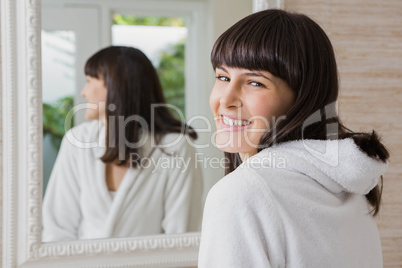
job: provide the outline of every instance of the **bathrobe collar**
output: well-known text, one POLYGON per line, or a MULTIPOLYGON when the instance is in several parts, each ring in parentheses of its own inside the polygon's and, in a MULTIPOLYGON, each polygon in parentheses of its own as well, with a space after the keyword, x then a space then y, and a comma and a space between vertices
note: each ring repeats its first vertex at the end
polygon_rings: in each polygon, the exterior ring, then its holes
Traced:
MULTIPOLYGON (((139 153, 141 157, 149 157, 152 152, 152 146, 155 147, 155 141, 153 136, 149 135, 149 131, 140 128, 139 130, 140 136, 140 144, 139 153)), ((99 137, 98 142, 98 146, 94 146, 92 149, 94 154, 96 158, 100 158, 105 154, 106 148, 106 128, 104 124, 100 121, 99 120, 98 130, 99 132, 95 136, 99 137)))
POLYGON ((379 177, 385 173, 389 164, 372 158, 359 149, 351 138, 341 140, 301 140, 282 143, 263 150, 256 155, 248 159, 239 167, 251 165, 251 162, 260 163, 266 167, 267 163, 272 168, 279 168, 307 175, 315 180, 332 192, 339 193, 343 191, 364 195, 366 194, 378 184, 379 177))

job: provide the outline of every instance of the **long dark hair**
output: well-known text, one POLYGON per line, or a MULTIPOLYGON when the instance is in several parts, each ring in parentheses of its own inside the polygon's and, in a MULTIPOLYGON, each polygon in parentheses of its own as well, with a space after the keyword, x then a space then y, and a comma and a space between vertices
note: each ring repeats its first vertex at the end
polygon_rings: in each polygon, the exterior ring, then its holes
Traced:
MULTIPOLYGON (((389 157, 389 153, 376 133, 356 133, 345 127, 338 116, 335 103, 338 97, 339 90, 337 68, 334 52, 330 40, 320 26, 306 15, 288 12, 281 10, 270 9, 249 15, 235 24, 220 36, 214 45, 211 55, 211 61, 214 69, 223 65, 231 67, 267 71, 287 82, 295 96, 295 103, 287 113, 286 118, 278 123, 274 129, 265 133, 260 140, 258 151, 278 143, 294 140, 307 139, 314 139, 319 140, 353 138, 356 144, 369 156, 386 162, 389 157), (315 114, 322 119, 306 126, 306 122, 315 114), (337 127, 328 128, 329 125, 337 127)), ((383 177, 380 183, 365 196, 373 208, 372 212, 375 217, 379 211, 381 200, 383 177)), ((229 160, 226 169, 226 174, 230 173, 242 163, 238 153, 224 153, 229 160)))
MULTIPOLYGON (((125 120, 131 116, 139 116, 147 122, 148 130, 155 138, 157 143, 164 134, 171 133, 185 133, 194 139, 198 137, 195 131, 184 123, 174 118, 169 109, 163 105, 158 106, 154 111, 154 117, 151 123, 151 104, 166 104, 161 85, 155 69, 147 57, 139 50, 133 47, 115 46, 110 46, 99 51, 88 59, 85 66, 85 74, 89 76, 103 80, 107 89, 106 114, 106 123, 107 127, 106 136, 106 152, 100 159, 106 163, 113 163, 119 165, 127 165, 131 154, 138 154, 138 148, 134 146, 127 146, 125 141, 119 140, 123 137, 129 144, 139 143, 140 137, 141 123, 137 120, 133 120, 124 128, 124 133, 118 133, 123 130, 118 128, 118 118, 125 120), (111 104, 115 106, 108 106, 111 104)), ((140 160, 138 157, 137 160, 131 163, 133 167, 136 167, 140 160)))

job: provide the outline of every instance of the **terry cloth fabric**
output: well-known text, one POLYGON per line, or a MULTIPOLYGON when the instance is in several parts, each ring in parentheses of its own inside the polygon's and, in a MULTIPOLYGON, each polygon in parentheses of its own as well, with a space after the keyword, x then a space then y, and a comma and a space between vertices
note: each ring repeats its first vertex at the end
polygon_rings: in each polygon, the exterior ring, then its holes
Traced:
POLYGON ((244 162, 234 171, 215 184, 208 194, 204 210, 199 260, 199 268, 245 268, 290 267, 305 268, 374 267, 382 267, 382 258, 380 238, 375 221, 370 213, 371 209, 364 195, 377 185, 378 179, 387 169, 388 164, 370 158, 357 147, 352 139, 328 141, 311 140, 287 142, 264 150, 244 162))
POLYGON ((165 147, 163 151, 157 148, 150 154, 153 141, 151 135, 143 131, 140 142, 144 141, 140 151, 140 155, 147 158, 147 162, 143 162, 141 168, 129 168, 115 194, 113 199, 110 194, 105 181, 105 164, 99 159, 105 153, 105 127, 98 121, 91 121, 80 125, 69 131, 63 139, 61 147, 46 190, 43 205, 43 241, 48 242, 53 241, 106 238, 113 237, 127 237, 158 234, 162 233, 169 234, 200 231, 202 212, 202 177, 201 170, 195 163, 195 149, 188 143, 186 138, 174 133, 165 135, 162 139, 160 145, 165 147))

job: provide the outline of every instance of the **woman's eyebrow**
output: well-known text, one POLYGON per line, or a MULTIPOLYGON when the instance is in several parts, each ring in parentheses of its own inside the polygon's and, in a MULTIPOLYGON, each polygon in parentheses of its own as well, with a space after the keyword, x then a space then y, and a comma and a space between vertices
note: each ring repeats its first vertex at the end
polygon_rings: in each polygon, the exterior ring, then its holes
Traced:
POLYGON ((271 79, 259 72, 246 72, 248 73, 243 73, 240 75, 245 76, 253 76, 262 77, 273 82, 272 79, 271 79))
POLYGON ((216 68, 217 69, 219 69, 227 73, 229 72, 223 67, 221 66, 216 68))
MULTIPOLYGON (((270 82, 274 83, 272 79, 271 79, 259 72, 248 72, 240 74, 243 76, 253 76, 262 77, 266 79, 272 81, 270 82)), ((225 67, 219 66, 221 67, 216 67, 216 69, 219 69, 227 73, 228 73, 227 69, 223 68, 225 67)))

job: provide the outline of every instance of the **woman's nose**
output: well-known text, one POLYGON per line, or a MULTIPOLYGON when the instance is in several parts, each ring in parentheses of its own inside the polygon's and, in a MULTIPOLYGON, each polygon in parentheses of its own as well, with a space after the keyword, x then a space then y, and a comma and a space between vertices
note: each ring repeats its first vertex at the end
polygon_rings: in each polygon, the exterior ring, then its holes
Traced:
POLYGON ((242 106, 241 95, 241 94, 239 86, 234 83, 230 82, 229 83, 220 99, 220 104, 226 108, 238 108, 242 106))

